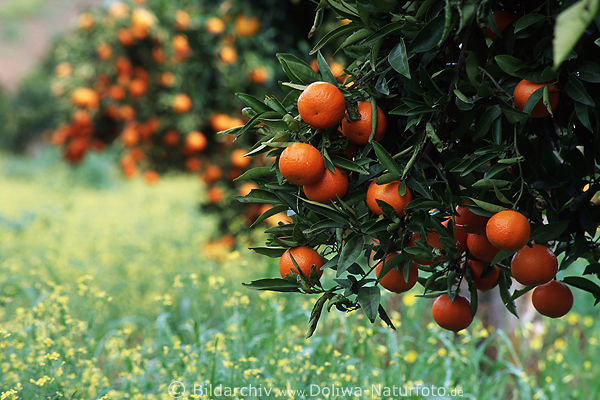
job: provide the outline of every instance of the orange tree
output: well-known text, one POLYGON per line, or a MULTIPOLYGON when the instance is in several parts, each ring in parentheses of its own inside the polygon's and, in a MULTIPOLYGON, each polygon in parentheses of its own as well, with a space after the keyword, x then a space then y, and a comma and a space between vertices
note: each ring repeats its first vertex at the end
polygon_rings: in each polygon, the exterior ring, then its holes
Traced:
POLYGON ((424 0, 401 2, 383 0, 351 1, 319 1, 314 30, 324 13, 334 13, 346 23, 324 34, 310 53, 318 55, 319 74, 297 57, 281 53, 278 58, 289 80, 281 85, 290 91, 285 98, 241 96, 247 105, 243 112, 250 119, 243 127, 229 130, 239 138, 252 133, 259 138, 248 154, 266 156, 268 165, 248 170, 239 180, 253 180, 259 187, 239 200, 272 205, 258 220, 286 212, 291 218, 267 230, 267 244, 254 250, 279 259, 281 279, 270 277, 246 284, 250 288, 317 295, 310 319, 308 336, 313 333, 324 307, 345 312, 361 309, 372 322, 378 317, 393 327, 381 303, 381 287, 393 292, 404 292, 417 283, 422 287, 422 297, 436 298, 431 312, 438 325, 455 332, 468 327, 477 311, 478 293, 499 285, 499 295, 510 313, 517 314, 514 300, 533 289, 533 304, 544 316, 561 317, 571 308, 573 287, 590 293, 600 301, 598 227, 600 208, 592 202, 599 188, 600 120, 600 69, 598 1, 484 1, 436 2, 424 0), (320 51, 333 46, 352 60, 346 69, 348 77, 342 85, 334 77, 320 51), (567 270, 579 257, 589 261, 584 272, 561 272, 561 282, 555 281, 558 270, 567 270))
POLYGON ((273 0, 254 1, 252 8, 242 1, 179 1, 150 0, 146 2, 115 2, 105 8, 101 8, 79 15, 78 29, 60 41, 55 52, 57 78, 52 87, 62 106, 61 118, 63 123, 54 134, 53 141, 63 147, 65 158, 74 163, 81 161, 89 149, 115 143, 122 155, 121 165, 126 176, 133 176, 141 169, 159 170, 180 169, 196 172, 202 167, 201 154, 215 146, 214 133, 209 122, 216 113, 234 114, 241 104, 231 93, 241 90, 261 95, 276 82, 273 53, 279 45, 298 46, 293 36, 295 29, 287 29, 288 34, 277 34, 276 26, 292 13, 293 4, 286 2, 278 5, 281 17, 275 17, 273 0))

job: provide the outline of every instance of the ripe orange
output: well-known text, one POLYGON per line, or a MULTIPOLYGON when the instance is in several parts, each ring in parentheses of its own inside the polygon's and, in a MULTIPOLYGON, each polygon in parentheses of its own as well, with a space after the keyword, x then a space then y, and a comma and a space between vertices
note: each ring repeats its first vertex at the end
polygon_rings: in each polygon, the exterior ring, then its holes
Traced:
POLYGON ((218 186, 214 186, 210 188, 209 188, 207 192, 207 196, 210 203, 219 203, 224 197, 224 189, 218 186))
POLYGON ((185 148, 188 152, 193 153, 202 151, 206 148, 207 144, 207 139, 203 133, 196 131, 188 133, 185 139, 185 148))
POLYGON ((117 33, 117 38, 120 43, 124 46, 128 47, 132 45, 135 41, 135 40, 132 33, 129 29, 125 28, 120 28, 117 33))
POLYGON ((482 278, 482 274, 486 266, 484 263, 476 260, 468 260, 468 267, 470 268, 473 281, 477 289, 483 292, 490 290, 498 284, 500 269, 498 266, 494 265, 491 270, 487 275, 482 278))
MULTIPOLYGON (((517 15, 507 11, 501 10, 495 10, 494 15, 495 23, 499 34, 501 34, 511 23, 517 19, 517 15)), ((498 39, 498 35, 493 32, 490 28, 488 28, 486 33, 488 37, 494 41, 498 39)))
MULTIPOLYGON (((358 104, 359 119, 350 122, 348 121, 349 117, 342 119, 342 133, 352 142, 359 145, 367 145, 371 132, 371 102, 361 101, 358 104)), ((381 140, 385 135, 387 124, 385 116, 382 110, 377 105, 377 123, 374 138, 377 141, 381 140)))
POLYGON ((174 36, 172 40, 172 44, 174 49, 174 57, 176 61, 180 62, 186 59, 192 54, 192 50, 189 44, 187 37, 181 34, 174 36))
POLYGON ((522 214, 516 211, 510 210, 504 210, 493 215, 488 221, 486 225, 486 235, 491 244, 500 250, 515 251, 523 247, 528 242, 530 235, 530 225, 526 217, 522 214))
MULTIPOLYGON (((440 237, 439 233, 435 232, 430 232, 426 234, 426 240, 429 245, 434 248, 444 248, 440 241, 440 237)), ((422 265, 431 265, 439 263, 441 261, 441 257, 437 259, 414 259, 414 261, 422 265)), ((408 245, 410 247, 415 247, 417 241, 423 241, 419 234, 413 233, 410 238, 408 245)))
POLYGON ((392 206, 398 215, 403 215, 405 206, 413 199, 411 190, 407 187, 404 195, 402 197, 398 190, 401 183, 400 181, 393 181, 389 183, 380 185, 374 179, 369 186, 367 192, 366 199, 368 207, 377 215, 382 215, 383 211, 377 202, 378 199, 392 206))
POLYGON ((246 168, 250 165, 251 161, 251 157, 247 157, 244 155, 248 152, 247 151, 243 149, 237 149, 233 150, 230 156, 230 160, 233 166, 242 169, 246 168))
POLYGON ((337 199, 336 197, 343 198, 347 192, 348 188, 348 179, 346 173, 335 166, 335 173, 330 171, 330 170, 326 168, 321 178, 315 183, 303 186, 304 193, 308 199, 314 201, 322 203, 328 203, 337 199))
MULTIPOLYGON (((458 251, 462 253, 463 252, 467 249, 467 232, 465 231, 461 228, 456 225, 455 224, 453 234, 454 236, 458 251)), ((448 226, 449 220, 446 220, 441 223, 444 227, 448 228, 448 226)))
POLYGON ((154 24, 154 16, 151 12, 144 8, 136 8, 131 14, 131 28, 141 33, 141 32, 146 31, 151 28, 154 24))
MULTIPOLYGON (((412 261, 409 268, 408 280, 405 280, 403 266, 395 266, 384 275, 379 281, 382 287, 392 292, 399 293, 405 292, 411 289, 416 283, 418 279, 418 267, 416 263, 412 261)), ((378 278, 383 266, 383 263, 379 263, 376 267, 376 275, 378 278)), ((386 262, 399 253, 392 253, 386 256, 385 261, 386 262)))
POLYGON ((88 127, 92 125, 92 118, 90 114, 87 110, 83 110, 79 109, 79 110, 75 111, 72 116, 72 121, 73 127, 88 127))
POLYGON ((474 213, 466 206, 462 205, 458 205, 456 208, 456 213, 459 214, 455 216, 455 222, 456 226, 461 228, 464 231, 468 233, 482 234, 485 230, 487 222, 489 218, 487 217, 478 215, 474 213))
POLYGON ((109 16, 115 19, 119 19, 124 18, 128 15, 129 10, 127 5, 121 2, 116 2, 111 4, 108 10, 108 12, 109 16))
POLYGON ((121 134, 121 140, 125 146, 130 147, 136 146, 138 144, 140 137, 139 133, 134 125, 127 125, 123 130, 121 134))
POLYGON ((151 52, 153 60, 157 63, 160 64, 166 61, 167 57, 163 49, 159 47, 154 47, 151 52))
POLYGON ((145 81, 140 79, 134 79, 130 82, 129 86, 129 90, 130 94, 134 97, 140 97, 145 94, 147 89, 147 85, 145 81))
MULTIPOLYGON (((285 212, 281 212, 269 217, 264 220, 266 224, 272 227, 278 226, 280 223, 284 224, 288 224, 292 222, 291 216, 290 218, 285 212)), ((260 209, 260 215, 272 208, 272 205, 268 204, 263 204, 260 209)))
POLYGON ((467 239, 467 247, 472 256, 479 260, 486 262, 491 262, 499 251, 499 249, 493 246, 489 241, 485 234, 478 235, 476 234, 468 234, 467 239))
POLYGON ((249 17, 241 15, 236 18, 234 25, 234 28, 237 35, 241 37, 247 37, 255 35, 259 31, 260 23, 256 17, 249 17))
POLYGON ((313 82, 302 92, 298 99, 297 105, 300 116, 307 123, 313 127, 319 129, 325 129, 337 126, 344 117, 345 109, 345 99, 341 91, 333 84, 326 82, 313 82))
POLYGON ((314 249, 304 246, 299 246, 286 250, 284 254, 281 257, 279 263, 279 270, 282 277, 299 272, 292 261, 292 256, 303 274, 308 278, 310 275, 312 267, 314 264, 319 279, 323 273, 321 269, 324 263, 322 258, 314 249))
POLYGON ((268 71, 264 66, 260 66, 255 68, 250 71, 249 76, 250 81, 251 81, 255 83, 263 83, 267 80, 268 76, 268 71))
POLYGON ((567 314, 570 310, 573 304, 573 296, 571 291, 568 286, 563 283, 556 280, 551 280, 550 282, 536 287, 533 292, 532 297, 532 303, 536 310, 543 315, 553 318, 559 318, 567 314))
POLYGON ((71 99, 72 103, 79 107, 90 108, 96 108, 99 103, 99 97, 97 93, 92 89, 83 87, 79 87, 74 90, 71 95, 71 99))
MULTIPOLYGON (((530 96, 537 90, 547 85, 547 83, 536 83, 523 79, 514 87, 513 95, 516 108, 523 112, 526 103, 530 96)), ((543 118, 549 116, 549 112, 541 99, 531 111, 531 117, 536 118, 543 118)), ((557 88, 553 84, 549 88, 549 96, 550 108, 554 111, 558 105, 559 99, 559 93, 557 88)))
POLYGON ((203 174, 203 181, 208 184, 215 182, 220 179, 222 175, 222 171, 221 170, 217 165, 212 164, 208 166, 207 167, 203 174))
POLYGON ((238 192, 240 196, 247 196, 252 190, 257 189, 258 189, 258 186, 255 184, 251 182, 244 182, 239 188, 238 192))
POLYGON ((225 25, 224 23, 220 18, 216 17, 211 17, 207 19, 206 25, 206 29, 209 33, 214 34, 218 34, 222 33, 225 29, 225 25))
POLYGON ((98 56, 101 60, 109 60, 112 54, 112 50, 111 46, 107 43, 102 43, 97 47, 96 51, 98 56))
POLYGON ((229 129, 243 125, 244 123, 240 118, 230 117, 229 115, 221 113, 213 113, 209 119, 209 123, 214 131, 217 132, 229 130, 229 129))
POLYGON ((163 86, 168 86, 166 87, 173 85, 175 82, 176 77, 175 76, 172 72, 165 72, 160 75, 159 80, 159 84, 163 86))
POLYGON ((133 67, 131 63, 127 58, 123 57, 119 57, 115 62, 115 66, 119 75, 129 76, 132 73, 133 67))
POLYGON ((243 171, 237 168, 230 168, 227 174, 228 177, 230 181, 233 181, 237 178, 242 175, 243 171))
POLYGON ((308 185, 316 183, 322 176, 324 172, 324 161, 322 156, 318 149, 308 143, 296 142, 286 147, 279 157, 279 169, 284 178, 297 185, 308 185))
POLYGON ((186 30, 189 28, 190 22, 190 18, 189 14, 185 11, 181 10, 177 10, 175 15, 176 27, 177 29, 182 30, 186 30))
POLYGON ((164 144, 170 147, 176 146, 179 141, 179 134, 178 132, 173 130, 168 130, 170 131, 165 132, 163 139, 164 144))
POLYGON ((72 64, 70 64, 66 62, 62 62, 57 65, 55 69, 55 73, 58 78, 63 78, 67 77, 71 74, 73 69, 71 65, 72 64))
POLYGON ((78 21, 79 28, 83 30, 89 30, 93 28, 94 24, 94 20, 93 16, 89 13, 83 13, 79 16, 78 21))
POLYGON ((200 158, 194 157, 190 157, 185 159, 185 167, 187 171, 194 173, 199 171, 202 167, 202 161, 200 158))
POLYGON ((231 46, 227 45, 221 48, 219 52, 220 57, 222 61, 226 64, 230 65, 234 63, 237 59, 237 53, 235 49, 231 46))
POLYGON ((160 177, 160 176, 157 171, 152 170, 148 170, 144 172, 144 180, 149 184, 155 184, 159 181, 160 177))
POLYGON ((119 114, 120 118, 126 121, 131 120, 135 117, 136 112, 134 108, 132 106, 128 105, 124 105, 119 108, 119 114))
POLYGON ((70 141, 65 150, 64 157, 69 162, 76 164, 82 161, 89 147, 89 142, 87 138, 81 137, 77 137, 70 141))
POLYGON ((469 300, 459 295, 456 296, 453 302, 450 299, 447 293, 444 293, 435 300, 432 307, 432 314, 434 319, 439 326, 445 329, 457 332, 468 327, 471 324, 473 317, 471 313, 470 304, 469 300))
POLYGON ((511 261, 511 274, 517 281, 524 285, 539 285, 548 282, 555 277, 558 270, 558 265, 557 258, 552 251, 547 247, 539 244, 535 244, 531 247, 526 246, 515 253, 511 261))
POLYGON ((190 97, 188 95, 179 93, 181 94, 174 95, 176 96, 173 99, 173 108, 176 113, 184 113, 192 109, 192 101, 190 97))
POLYGON ((340 63, 336 62, 332 62, 330 65, 330 69, 333 75, 336 79, 338 81, 343 81, 345 77, 344 70, 344 66, 340 63))
POLYGON ((126 95, 125 91, 121 86, 117 85, 112 85, 108 90, 108 96, 112 99, 116 101, 120 101, 124 99, 126 95))

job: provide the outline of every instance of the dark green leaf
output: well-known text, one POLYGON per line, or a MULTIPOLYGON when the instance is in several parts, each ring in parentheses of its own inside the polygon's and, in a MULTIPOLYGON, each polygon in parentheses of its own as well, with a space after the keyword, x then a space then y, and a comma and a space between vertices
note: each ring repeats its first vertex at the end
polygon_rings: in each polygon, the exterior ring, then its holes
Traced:
POLYGON ((378 315, 378 311, 380 303, 380 291, 379 287, 375 286, 371 286, 367 287, 364 286, 359 289, 357 298, 358 302, 368 319, 373 323, 378 315))
POLYGON ((439 15, 439 16, 431 20, 416 36, 411 45, 411 52, 416 53, 425 52, 433 49, 437 45, 441 38, 444 30, 444 15, 439 15))
POLYGON ((391 51, 388 56, 388 61, 394 70, 409 79, 411 78, 409 65, 408 58, 406 51, 406 47, 403 39, 399 37, 398 43, 391 51))
POLYGON ((321 315, 324 304, 334 295, 329 292, 322 294, 316 302, 311 312, 309 320, 309 325, 307 334, 305 338, 310 338, 314 332, 316 328, 321 315))
POLYGON ((338 262, 337 268, 337 272, 336 276, 338 277, 342 274, 356 261, 363 251, 364 243, 364 239, 363 235, 359 234, 354 234, 344 245, 341 250, 338 262))
POLYGON ((285 279, 275 278, 273 279, 261 279, 253 281, 249 283, 243 283, 241 284, 250 289, 258 290, 262 290, 282 292, 299 292, 298 285, 295 283, 285 279))
POLYGON ((382 145, 377 142, 372 142, 373 148, 377 157, 383 166, 390 172, 399 176, 401 175, 401 171, 395 161, 388 152, 382 145))

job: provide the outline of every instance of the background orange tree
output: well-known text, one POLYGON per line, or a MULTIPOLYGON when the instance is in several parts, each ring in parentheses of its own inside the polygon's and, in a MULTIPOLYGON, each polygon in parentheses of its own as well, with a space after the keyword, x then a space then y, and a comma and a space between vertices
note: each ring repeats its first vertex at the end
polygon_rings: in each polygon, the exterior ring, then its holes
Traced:
MULTIPOLYGON (((600 208, 593 202, 598 190, 600 74, 598 1, 480 1, 438 2, 419 0, 400 3, 386 0, 352 1, 319 1, 313 30, 318 30, 321 17, 333 14, 345 23, 323 35, 310 52, 318 55, 320 74, 296 57, 281 53, 278 58, 289 80, 281 83, 289 92, 285 98, 240 96, 248 106, 242 111, 251 120, 243 127, 228 131, 239 139, 251 134, 259 136, 249 155, 266 155, 269 165, 248 170, 240 179, 250 179, 260 186, 240 201, 273 205, 259 220, 278 213, 287 213, 291 220, 268 229, 267 245, 254 250, 272 257, 280 257, 281 278, 267 278, 249 283, 248 288, 318 295, 309 323, 309 336, 313 333, 324 307, 345 312, 361 309, 372 322, 378 317, 393 326, 380 302, 380 288, 389 274, 397 274, 394 281, 409 284, 417 261, 422 297, 437 297, 433 318, 447 329, 458 330, 467 326, 476 312, 478 292, 499 284, 499 294, 510 313, 517 314, 514 300, 543 282, 527 284, 527 279, 515 276, 519 266, 536 269, 543 264, 554 278, 557 269, 566 270, 579 257, 590 262, 583 274, 565 272, 558 290, 561 310, 567 313, 571 286, 587 292, 600 301, 598 227, 600 208), (349 179, 347 192, 334 193, 333 201, 313 201, 282 166, 282 151, 297 141, 312 145, 321 154, 325 171, 343 170, 349 179), (345 98, 347 115, 331 127, 319 126, 298 113, 298 96, 317 80, 337 86, 345 98), (342 52, 352 61, 345 70, 349 77, 341 85, 331 72, 319 51, 330 48, 342 52), (504 219, 510 227, 503 240, 522 242, 515 247, 490 244, 484 233, 499 238, 504 219), (369 135, 358 138, 346 126, 369 122, 369 135), (388 194, 374 194, 370 188, 386 186, 388 194), (322 262, 313 261, 311 248, 322 254, 322 262), (453 321, 443 321, 444 314, 457 312, 453 321), (515 287, 513 278, 527 285, 515 287), (470 302, 459 295, 467 291, 470 302), (522 259, 532 252, 529 264, 522 259)), ((538 300, 537 309, 550 316, 538 300)))

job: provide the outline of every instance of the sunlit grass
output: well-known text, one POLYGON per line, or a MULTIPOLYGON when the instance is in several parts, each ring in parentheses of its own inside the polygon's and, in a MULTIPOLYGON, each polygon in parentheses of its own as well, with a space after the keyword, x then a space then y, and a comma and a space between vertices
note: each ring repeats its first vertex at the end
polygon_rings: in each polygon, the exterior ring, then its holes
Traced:
POLYGON ((253 387, 308 390, 305 394, 246 396, 242 392, 228 398, 357 398, 335 394, 334 388, 357 387, 365 390, 360 398, 396 398, 371 391, 375 388, 421 385, 461 389, 466 399, 595 399, 600 397, 595 361, 599 356, 600 327, 587 297, 576 297, 577 311, 562 319, 545 324, 523 324, 514 336, 484 328, 478 320, 464 333, 456 336, 440 330, 431 321, 429 302, 414 297, 414 293, 386 297, 397 332, 378 323, 372 326, 361 314, 326 313, 313 338, 304 339, 313 297, 248 291, 240 283, 277 273, 277 263, 242 249, 222 255, 223 263, 207 257, 202 248, 217 226, 213 217, 199 215, 196 201, 202 193, 197 177, 172 176, 162 179, 157 186, 149 187, 141 181, 122 182, 108 160, 95 156, 75 171, 56 163, 54 154, 47 154, 36 161, 0 157, 0 373, 0 399, 70 398, 75 399, 169 399, 168 385, 176 379, 186 384, 188 398, 212 398, 216 396, 192 397, 193 384, 232 387, 253 387))

